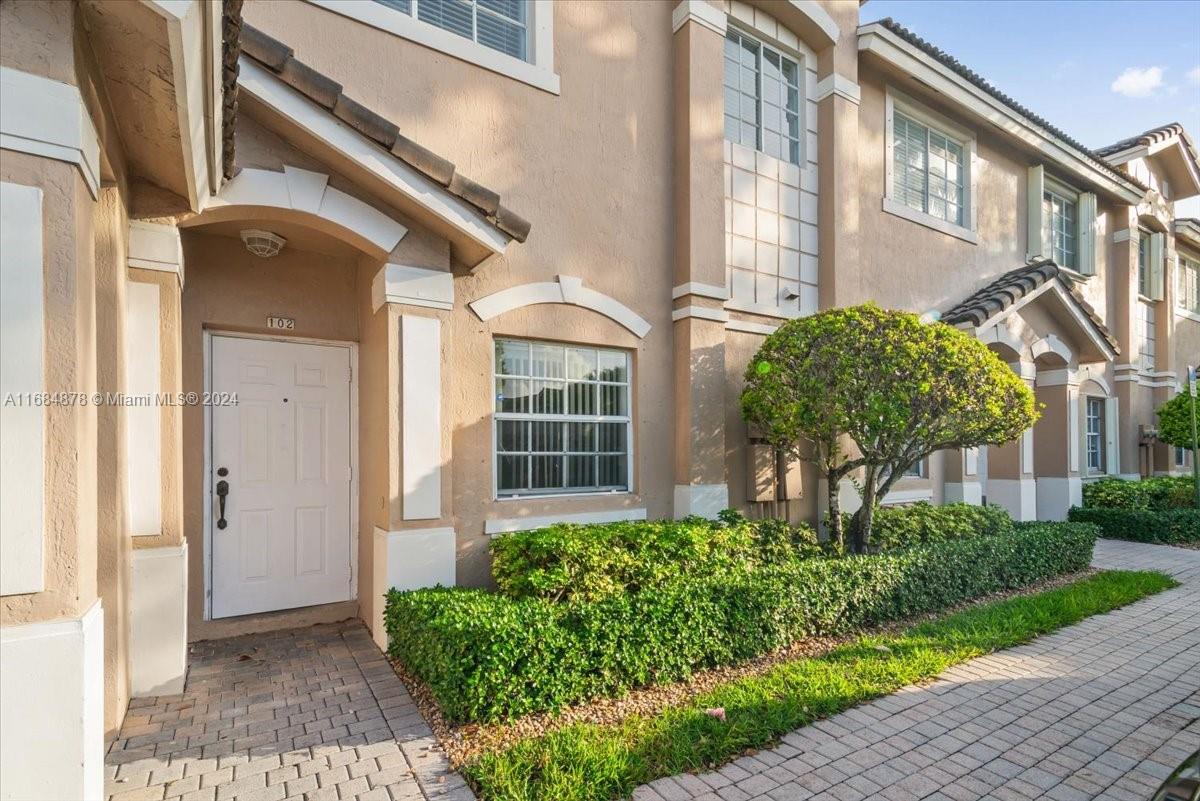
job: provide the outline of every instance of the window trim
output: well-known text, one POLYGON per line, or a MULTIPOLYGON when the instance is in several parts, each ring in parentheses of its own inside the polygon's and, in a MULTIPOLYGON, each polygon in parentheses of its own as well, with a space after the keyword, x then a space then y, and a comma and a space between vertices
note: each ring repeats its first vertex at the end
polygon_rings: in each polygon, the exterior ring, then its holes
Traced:
POLYGON ((1107 426, 1108 398, 1098 395, 1083 395, 1083 439, 1084 473, 1088 476, 1101 476, 1107 474, 1108 462, 1107 444, 1108 436, 1107 426), (1097 418, 1099 422, 1099 430, 1095 435, 1098 439, 1099 445, 1098 452, 1100 466, 1094 469, 1090 463, 1089 439, 1094 435, 1088 430, 1089 408, 1093 402, 1099 403, 1100 413, 1097 418))
POLYGON ((528 501, 532 499, 585 498, 605 498, 635 494, 634 483, 635 430, 634 426, 635 380, 634 352, 625 347, 549 340, 529 337, 497 334, 491 338, 491 370, 488 378, 491 403, 491 451, 490 455, 492 502, 528 501), (504 413, 497 409, 495 384, 497 377, 496 344, 500 340, 572 348, 618 351, 626 354, 628 378, 627 385, 627 415, 604 415, 582 416, 564 414, 553 416, 567 423, 576 418, 585 422, 626 423, 626 489, 597 489, 592 491, 565 489, 558 491, 552 489, 542 492, 528 491, 504 495, 499 493, 498 442, 498 420, 505 419, 527 420, 546 419, 546 415, 539 416, 532 413, 504 413))
POLYGON ((1081 220, 1081 197, 1083 193, 1071 186, 1046 175, 1043 182, 1043 198, 1047 193, 1073 205, 1075 210, 1075 222, 1073 235, 1075 247, 1073 253, 1076 262, 1075 266, 1064 265, 1058 261, 1053 244, 1053 212, 1043 218, 1046 229, 1043 233, 1043 238, 1049 237, 1048 241, 1044 242, 1043 249, 1049 251, 1048 256, 1062 269, 1085 280, 1093 276, 1082 273, 1079 268, 1081 264, 1081 238, 1080 234, 1081 220))
POLYGON ((443 29, 400 11, 369 0, 307 0, 309 3, 424 46, 556 95, 560 93, 560 78, 553 68, 553 0, 530 0, 528 28, 530 34, 528 46, 529 61, 524 61, 443 29))
POLYGON ((1200 322, 1200 259, 1189 256, 1177 249, 1176 254, 1176 277, 1175 286, 1176 294, 1175 311, 1178 316, 1194 320, 1200 322), (1187 277, 1190 272, 1195 276, 1197 307, 1193 309, 1187 306, 1187 277))
POLYGON ((885 183, 882 207, 883 211, 970 243, 978 245, 976 205, 976 138, 974 133, 940 114, 922 105, 894 87, 887 86, 885 98, 885 183), (896 199, 894 188, 895 169, 894 114, 897 110, 913 120, 934 130, 963 147, 966 176, 963 183, 964 225, 959 225, 911 207, 896 199))

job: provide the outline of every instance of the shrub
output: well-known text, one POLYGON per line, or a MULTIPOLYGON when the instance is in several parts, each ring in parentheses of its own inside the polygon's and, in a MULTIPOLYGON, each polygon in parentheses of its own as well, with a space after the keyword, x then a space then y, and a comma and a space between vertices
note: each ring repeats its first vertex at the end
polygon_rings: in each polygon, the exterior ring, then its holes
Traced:
POLYGON ((1055 575, 1084 569, 1090 562, 1096 529, 1080 524, 1020 524, 1002 535, 962 539, 878 555, 794 560, 753 571, 685 575, 635 593, 613 593, 598 599, 554 603, 541 598, 514 598, 477 589, 439 588, 387 594, 385 617, 391 654, 427 683, 450 719, 458 721, 503 719, 597 697, 620 694, 635 686, 684 679, 697 669, 740 662, 811 635, 833 635, 919 613, 933 611, 993 592, 1018 588, 1055 575))
POLYGON ((1156 510, 1112 508, 1073 507, 1069 513, 1069 520, 1094 524, 1102 537, 1142 542, 1171 544, 1188 543, 1200 543, 1200 510, 1180 508, 1156 510))
POLYGON ((815 532, 809 526, 790 526, 782 521, 748 521, 736 513, 725 513, 720 523, 692 517, 681 521, 625 522, 589 525, 560 524, 494 538, 491 543, 493 577, 502 593, 515 598, 541 598, 558 601, 573 597, 593 600, 617 593, 642 590, 688 574, 727 574, 820 554, 815 532))
POLYGON ((1111 478, 1084 485, 1083 490, 1084 507, 1098 508, 1144 510, 1159 510, 1175 508, 1194 508, 1194 480, 1190 477, 1157 477, 1133 481, 1111 478))
POLYGON ((872 539, 880 550, 893 550, 918 545, 977 536, 988 536, 1011 532, 1013 521, 1004 508, 996 505, 980 506, 963 503, 954 503, 936 506, 924 501, 909 506, 883 507, 876 512, 872 539))

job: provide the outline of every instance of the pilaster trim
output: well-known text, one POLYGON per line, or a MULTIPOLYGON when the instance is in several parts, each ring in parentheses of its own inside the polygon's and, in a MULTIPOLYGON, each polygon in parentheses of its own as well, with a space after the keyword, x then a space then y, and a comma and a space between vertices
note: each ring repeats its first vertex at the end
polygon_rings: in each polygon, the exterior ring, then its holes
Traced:
POLYGON ((726 330, 765 335, 769 335, 778 330, 778 326, 752 322, 736 319, 729 319, 725 324, 726 330))
POLYGON ((1114 231, 1112 238, 1114 243, 1118 243, 1130 240, 1133 234, 1131 229, 1123 229, 1114 231))
POLYGON ((693 295, 721 300, 728 300, 729 296, 726 287, 698 282, 689 282, 674 287, 672 291, 672 299, 676 299, 689 295, 693 295))
POLYGON ((838 73, 832 73, 817 82, 815 89, 814 102, 819 102, 832 95, 836 95, 856 105, 861 102, 861 89, 858 83, 838 73))
POLYGON ((711 5, 705 0, 681 0, 672 11, 672 33, 678 32, 687 22, 692 21, 724 37, 727 30, 727 15, 719 9, 711 5))
POLYGON ((127 256, 127 265, 132 268, 152 270, 177 274, 181 287, 184 279, 184 270, 181 240, 179 230, 175 225, 154 223, 140 220, 129 220, 129 242, 127 256))
POLYGON ((724 323, 728 322, 729 318, 728 312, 720 309, 692 305, 672 310, 672 320, 677 321, 688 318, 694 318, 705 319, 724 323))
POLYGON ((1081 383, 1076 371, 1069 368, 1062 368, 1060 369, 1040 371, 1036 374, 1035 385, 1038 387, 1048 387, 1061 386, 1076 387, 1081 383))
POLYGON ((76 164, 93 199, 97 199, 100 180, 100 146, 96 128, 77 87, 41 76, 6 67, 0 67, 0 148, 76 164))
POLYGON ((372 282, 372 303, 374 311, 378 311, 384 304, 391 303, 452 311, 454 302, 453 275, 448 272, 407 265, 388 263, 379 270, 372 282))

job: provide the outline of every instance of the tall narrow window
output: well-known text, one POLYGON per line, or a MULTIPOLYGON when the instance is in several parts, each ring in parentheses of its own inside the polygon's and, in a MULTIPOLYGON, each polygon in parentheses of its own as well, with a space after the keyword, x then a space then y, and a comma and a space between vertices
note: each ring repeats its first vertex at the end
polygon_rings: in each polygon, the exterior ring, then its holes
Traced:
POLYGON ((630 386, 630 360, 627 352, 540 342, 497 340, 495 346, 495 472, 498 497, 542 494, 621 491, 629 489, 631 441, 630 386))
POLYGON ((1200 262, 1186 257, 1180 256, 1178 260, 1176 301, 1179 307, 1196 314, 1200 314, 1200 262))
POLYGON ((1138 238, 1138 290, 1141 295, 1145 296, 1149 296, 1150 292, 1150 277, 1149 273, 1150 245, 1150 234, 1144 231, 1139 231, 1138 238))
POLYGON ((1087 465, 1089 472, 1103 472, 1105 463, 1104 448, 1105 438, 1104 399, 1088 397, 1086 401, 1086 443, 1087 465))
POLYGON ((373 0, 377 3, 408 15, 415 15, 418 20, 471 40, 489 48, 528 62, 529 15, 528 10, 529 0, 373 0))
POLYGON ((801 155, 800 90, 801 71, 797 62, 765 44, 731 27, 726 33, 724 66, 725 120, 725 139, 761 151, 775 158, 799 164, 801 155))
POLYGON ((1156 307, 1151 301, 1138 300, 1140 337, 1139 350, 1141 361, 1142 370, 1154 370, 1156 358, 1156 307))
POLYGON ((1044 192, 1043 213, 1048 232, 1047 242, 1051 257, 1057 265, 1078 270, 1077 243, 1077 220, 1078 216, 1077 199, 1048 189, 1044 192))
POLYGON ((964 145, 944 133, 911 118, 898 111, 893 111, 893 195, 898 202, 937 218, 960 226, 964 225, 964 145))

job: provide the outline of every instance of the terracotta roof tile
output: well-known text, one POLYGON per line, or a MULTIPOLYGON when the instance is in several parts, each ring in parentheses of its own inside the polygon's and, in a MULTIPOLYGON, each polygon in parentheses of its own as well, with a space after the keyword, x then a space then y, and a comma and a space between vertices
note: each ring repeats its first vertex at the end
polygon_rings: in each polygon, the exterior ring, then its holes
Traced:
POLYGON ((1057 281, 1084 314, 1096 331, 1110 346, 1115 352, 1120 353, 1118 343, 1096 312, 1076 290, 1071 279, 1066 276, 1052 260, 1042 260, 1008 272, 977 291, 943 314, 940 321, 953 325, 968 324, 976 328, 1050 281, 1057 281))
POLYGON ((950 54, 901 25, 890 17, 879 20, 879 24, 905 41, 926 53, 977 87, 1073 148, 1104 171, 1126 183, 1131 184, 1142 191, 1147 191, 1148 187, 1128 174, 1107 162, 1099 152, 1091 150, 1065 132, 1004 93, 950 54))
POLYGON ((295 58, 293 48, 248 25, 241 25, 241 51, 273 72, 289 85, 316 103, 331 111, 335 116, 406 163, 477 209, 496 227, 517 241, 524 242, 531 228, 530 223, 502 204, 499 194, 456 172, 454 164, 403 136, 398 126, 367 107, 343 94, 343 87, 337 82, 295 58))
POLYGON ((1096 153, 1102 156, 1108 156, 1135 147, 1152 145, 1175 136, 1180 136, 1184 134, 1184 128, 1180 123, 1174 122, 1149 130, 1137 135, 1097 149, 1096 153))

